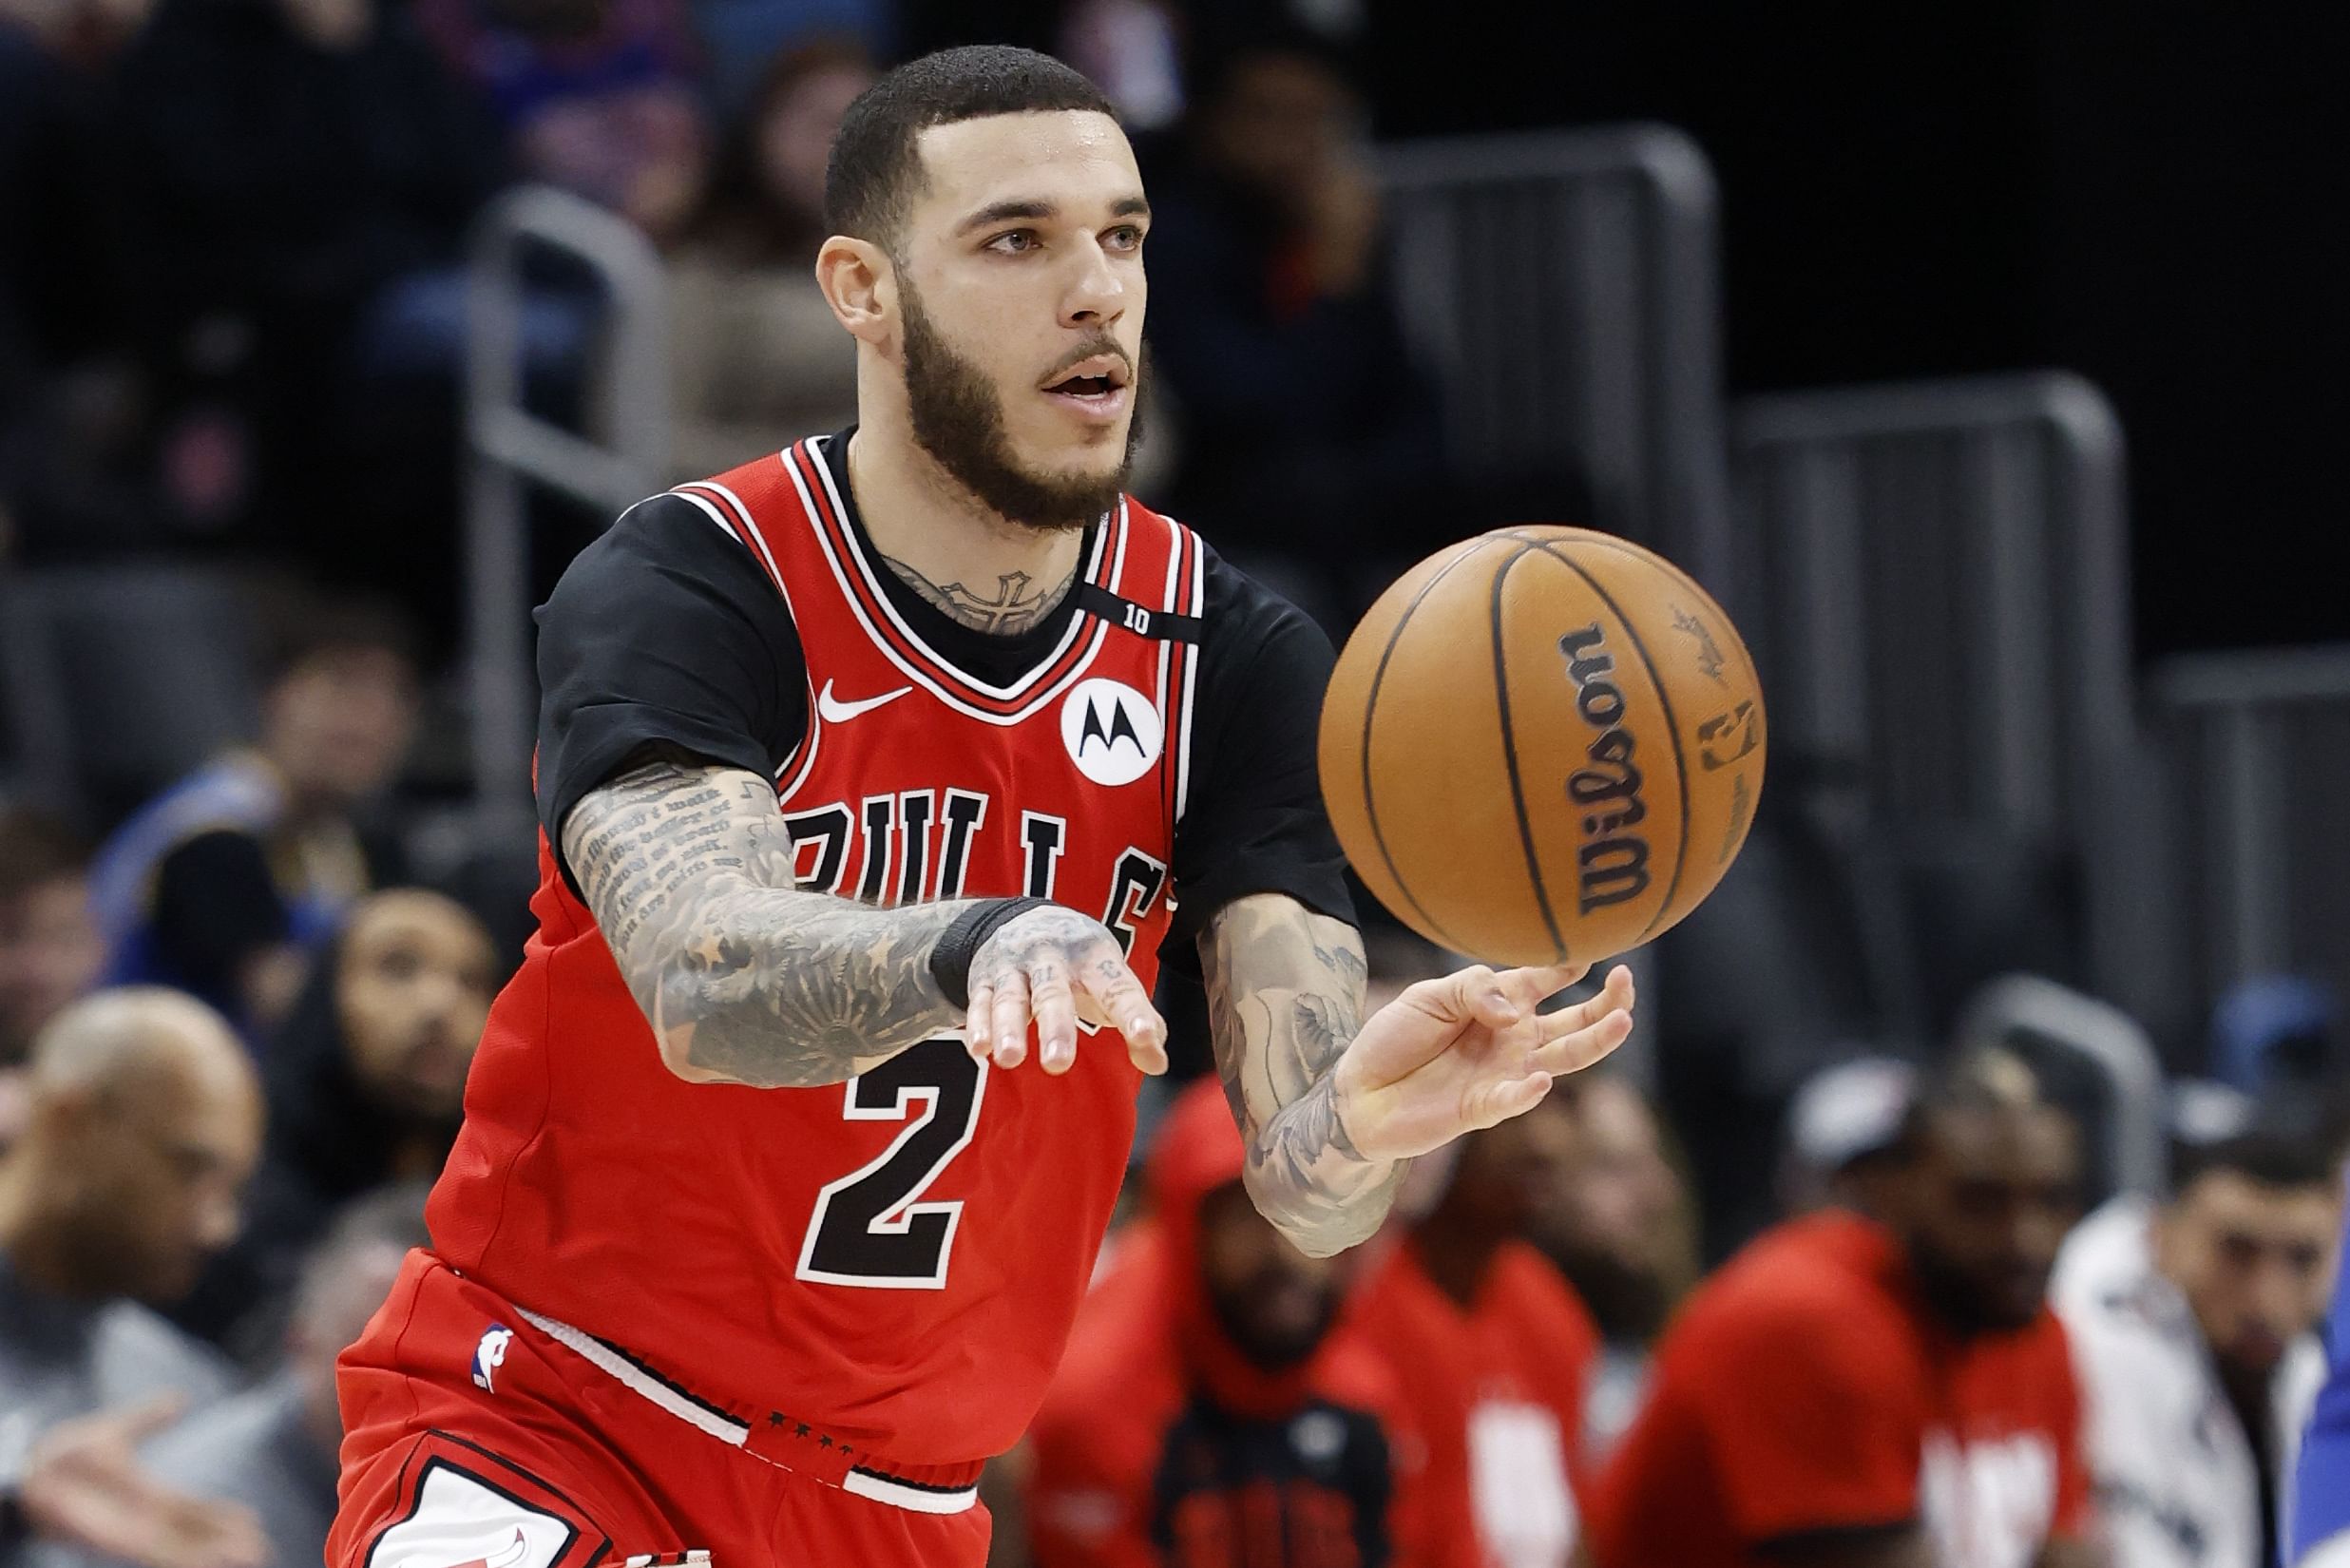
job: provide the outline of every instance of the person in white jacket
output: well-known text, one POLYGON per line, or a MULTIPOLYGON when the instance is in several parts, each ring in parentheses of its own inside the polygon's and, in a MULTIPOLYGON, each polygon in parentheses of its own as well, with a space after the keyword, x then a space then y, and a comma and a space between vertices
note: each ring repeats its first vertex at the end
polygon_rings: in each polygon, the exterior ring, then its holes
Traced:
POLYGON ((2321 1151, 2267 1133, 2250 1131, 2184 1153, 2167 1204, 2125 1194, 2079 1225, 2059 1258, 2051 1294, 2072 1338, 2086 1403, 2089 1459, 2112 1560, 2129 1568, 2276 1568, 2297 1444, 2325 1369, 2316 1332, 2331 1289, 2341 1210, 2333 1165, 2321 1151))

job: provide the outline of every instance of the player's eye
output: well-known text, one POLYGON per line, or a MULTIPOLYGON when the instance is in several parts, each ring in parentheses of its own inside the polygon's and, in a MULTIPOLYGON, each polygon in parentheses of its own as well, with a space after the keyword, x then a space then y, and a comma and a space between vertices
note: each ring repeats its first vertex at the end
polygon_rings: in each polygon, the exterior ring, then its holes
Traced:
POLYGON ((1121 251, 1137 251, 1141 247, 1144 237, 1144 230, 1139 225, 1127 224, 1118 226, 1109 231, 1105 239, 1111 249, 1121 251))
POLYGON ((1041 248, 1041 241, 1033 229, 1018 229, 1001 234, 988 240, 984 248, 1003 254, 1022 254, 1041 248))

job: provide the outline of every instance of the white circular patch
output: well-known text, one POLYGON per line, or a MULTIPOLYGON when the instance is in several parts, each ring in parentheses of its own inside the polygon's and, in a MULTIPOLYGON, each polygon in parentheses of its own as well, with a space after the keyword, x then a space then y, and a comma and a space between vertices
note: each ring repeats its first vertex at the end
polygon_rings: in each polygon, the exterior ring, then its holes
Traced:
POLYGON ((1299 1456, 1313 1464, 1326 1464, 1337 1458, 1344 1445, 1346 1435, 1345 1424, 1337 1415, 1326 1410, 1310 1410, 1295 1419, 1290 1428, 1290 1441, 1299 1456))
POLYGON ((1101 677, 1081 680, 1066 697, 1060 715, 1060 728, 1065 746, 1081 774, 1096 784, 1118 787, 1140 778, 1156 765, 1163 749, 1163 727, 1154 703, 1130 685, 1101 677))

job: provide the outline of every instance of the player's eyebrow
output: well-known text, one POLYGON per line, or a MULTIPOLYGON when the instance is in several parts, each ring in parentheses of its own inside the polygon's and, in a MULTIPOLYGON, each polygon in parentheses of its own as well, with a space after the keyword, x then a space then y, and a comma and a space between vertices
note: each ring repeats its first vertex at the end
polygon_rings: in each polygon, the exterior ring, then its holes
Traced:
MULTIPOLYGON (((1050 201, 1033 199, 1017 199, 995 202, 969 215, 957 225, 956 233, 963 234, 998 222, 1018 220, 1041 220, 1058 216, 1059 208, 1050 201)), ((1121 218, 1150 215, 1149 203, 1141 195, 1131 195, 1116 201, 1111 207, 1112 216, 1121 218)))

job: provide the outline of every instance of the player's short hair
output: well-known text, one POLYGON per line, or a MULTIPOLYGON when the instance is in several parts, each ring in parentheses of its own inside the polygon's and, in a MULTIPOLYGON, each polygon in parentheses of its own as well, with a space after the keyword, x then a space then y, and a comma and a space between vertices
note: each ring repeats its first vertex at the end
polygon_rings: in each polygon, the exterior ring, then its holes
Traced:
POLYGON ((94 850, 90 842, 61 817, 33 807, 0 805, 0 901, 13 899, 58 881, 86 874, 94 850))
POLYGON ((2274 1189, 2332 1189, 2336 1178, 2333 1162, 2318 1141, 2269 1129, 2252 1129, 2207 1143, 2184 1147, 2173 1161, 2171 1191, 2181 1197, 2207 1176, 2234 1174, 2263 1187, 2274 1189))
POLYGON ((841 123, 828 162, 825 200, 828 224, 833 232, 892 248, 907 210, 923 181, 917 141, 927 128, 1002 115, 1078 110, 1116 116, 1107 95, 1080 72, 1049 55, 1007 46, 970 46, 927 54, 888 71, 852 102, 841 123))
POLYGON ((1969 1046, 1928 1071, 1918 1085, 1890 1151, 1903 1159, 1921 1152, 1936 1123, 1946 1116, 2048 1109, 2070 1115, 2045 1095, 2038 1074, 2019 1054, 2002 1044, 1986 1043, 1969 1046))

